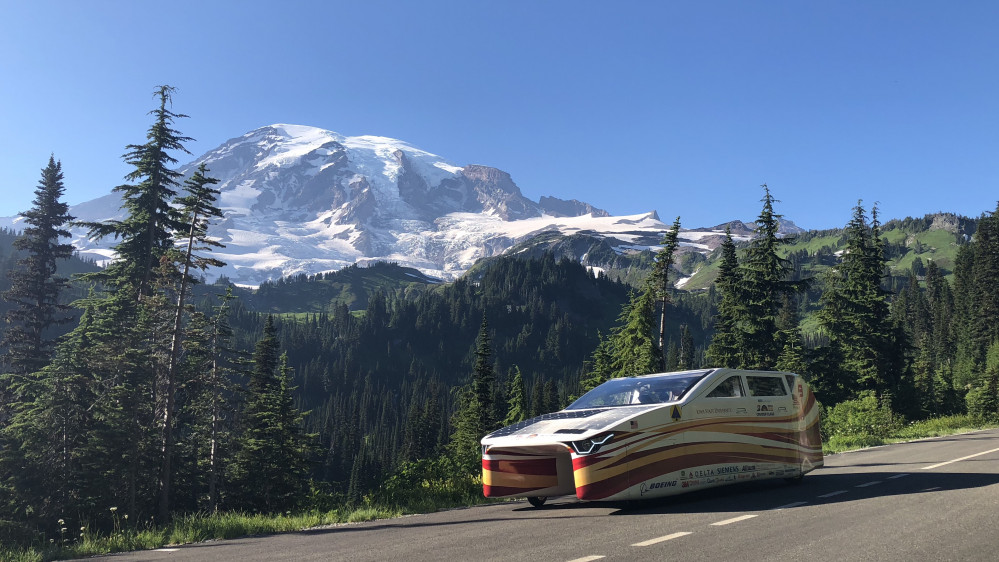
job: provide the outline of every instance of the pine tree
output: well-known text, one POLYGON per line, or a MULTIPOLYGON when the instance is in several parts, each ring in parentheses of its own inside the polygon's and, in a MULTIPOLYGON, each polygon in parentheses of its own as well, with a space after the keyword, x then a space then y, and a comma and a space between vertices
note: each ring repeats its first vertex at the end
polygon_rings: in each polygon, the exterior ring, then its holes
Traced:
POLYGON ((881 286, 886 270, 886 260, 875 208, 869 223, 863 205, 859 202, 846 229, 847 245, 842 262, 837 269, 822 300, 820 319, 830 338, 830 344, 841 358, 839 369, 842 379, 840 384, 849 395, 862 390, 871 390, 880 399, 897 392, 904 367, 900 354, 904 344, 891 320, 888 302, 888 291, 881 286))
POLYGON ((653 325, 654 296, 649 290, 632 294, 629 302, 624 308, 618 321, 620 325, 612 331, 611 337, 613 353, 612 367, 615 377, 643 375, 657 372, 663 367, 663 359, 655 341, 655 329, 653 325))
MULTIPOLYGON (((14 241, 13 248, 26 253, 9 273, 11 288, 2 294, 2 299, 14 306, 6 315, 7 328, 0 343, 0 348, 7 348, 4 360, 6 372, 21 374, 36 372, 49 362, 53 343, 46 333, 50 327, 70 321, 68 306, 59 303, 60 293, 69 286, 66 279, 56 275, 58 262, 72 257, 73 247, 69 244, 60 243, 60 239, 71 235, 64 226, 73 219, 68 213, 68 205, 61 201, 64 189, 61 164, 51 156, 48 164, 42 171, 42 177, 36 190, 32 208, 22 214, 27 225, 21 236, 14 241)), ((5 395, 0 385, 0 402, 8 404, 13 397, 5 395)), ((2 406, 0 406, 0 422, 4 419, 2 406)))
POLYGON ((508 395, 508 411, 503 422, 504 426, 514 424, 527 419, 528 410, 525 384, 519 367, 513 366, 513 377, 510 379, 508 395))
POLYGON ((304 478, 308 468, 313 436, 306 434, 303 428, 304 414, 294 407, 290 382, 290 369, 287 364, 287 354, 280 354, 280 344, 272 316, 268 316, 265 323, 263 337, 257 342, 253 356, 253 366, 247 392, 247 403, 243 413, 244 425, 236 456, 230 468, 234 493, 238 499, 238 506, 256 511, 273 512, 292 507, 299 501, 304 490, 304 478))
POLYGON ((682 370, 689 370, 695 368, 694 360, 695 354, 693 338, 688 325, 684 324, 681 331, 680 345, 678 351, 678 367, 682 370))
POLYGON ((210 218, 222 218, 222 211, 214 204, 220 192, 212 187, 219 180, 205 176, 206 167, 203 162, 183 186, 189 194, 176 200, 182 210, 183 220, 178 224, 187 225, 185 231, 176 233, 179 240, 186 237, 186 249, 180 259, 182 271, 179 282, 170 338, 169 358, 165 376, 161 428, 161 452, 162 462, 160 478, 160 521, 168 521, 170 512, 174 422, 176 375, 181 351, 182 325, 188 286, 198 280, 191 276, 191 269, 205 270, 209 267, 222 267, 225 263, 212 257, 200 256, 193 252, 224 246, 208 237, 207 231, 210 218))
POLYGON ((778 336, 778 316, 786 296, 792 296, 804 289, 804 283, 791 281, 790 277, 793 270, 792 262, 779 256, 779 248, 793 242, 793 237, 779 237, 779 220, 783 216, 774 212, 773 205, 776 201, 771 194, 767 185, 763 184, 764 193, 763 208, 756 222, 756 236, 747 248, 744 261, 740 265, 742 305, 745 309, 741 324, 743 367, 754 369, 773 369, 785 345, 778 336))
POLYGON ((478 428, 481 437, 496 428, 496 421, 493 416, 493 400, 495 377, 492 361, 492 351, 490 341, 489 326, 484 313, 475 346, 475 362, 473 372, 473 391, 475 395, 479 415, 478 428))
MULTIPOLYGON (((664 236, 661 249, 657 252, 646 290, 652 293, 656 300, 656 305, 659 311, 658 346, 659 357, 664 357, 666 346, 666 327, 667 307, 671 301, 670 291, 672 287, 669 277, 674 260, 674 256, 679 246, 678 236, 680 228, 680 218, 678 215, 671 228, 664 236)), ((660 368, 666 370, 664 363, 660 368)))
POLYGON ((613 347, 612 340, 603 336, 598 331, 598 344, 592 353, 589 369, 586 375, 581 381, 580 386, 583 393, 587 392, 605 382, 613 376, 613 347))
POLYGON ((153 95, 159 99, 159 107, 149 112, 156 117, 147 134, 147 143, 140 145, 127 145, 123 160, 134 169, 125 176, 125 180, 139 183, 118 185, 113 191, 122 193, 123 207, 128 215, 122 221, 112 220, 101 223, 81 223, 90 228, 90 237, 97 239, 112 236, 120 240, 114 247, 116 258, 104 271, 88 274, 85 278, 102 282, 114 290, 127 290, 138 301, 150 294, 154 272, 163 256, 174 247, 173 233, 183 227, 172 204, 181 174, 170 168, 178 162, 169 152, 176 151, 188 153, 182 144, 191 140, 172 128, 175 119, 188 117, 168 110, 175 88, 166 85, 157 87, 153 95))
POLYGON ((956 348, 955 384, 961 387, 979 386, 984 369, 986 352, 991 343, 999 338, 999 324, 995 320, 999 315, 999 204, 996 211, 983 216, 979 219, 978 226, 971 243, 960 248, 954 267, 955 332, 956 348))
POLYGON ((726 237, 722 244, 722 254, 716 284, 720 298, 714 329, 714 335, 708 348, 707 353, 710 363, 719 367, 737 368, 744 364, 742 353, 744 348, 741 344, 739 328, 742 298, 740 293, 741 289, 741 280, 735 246, 731 236, 731 229, 726 226, 726 237))
MULTIPOLYGON (((13 406, 11 422, 0 425, 0 475, 10 475, 0 481, 0 489, 9 486, 7 493, 12 499, 6 511, 20 520, 45 522, 83 511, 91 499, 83 492, 93 485, 87 481, 98 476, 87 471, 87 432, 93 422, 90 406, 95 400, 93 380, 82 359, 87 353, 88 341, 85 330, 78 330, 60 345, 53 361, 39 372, 22 375, 5 375, 20 398, 13 406)), ((85 312, 80 322, 82 326, 90 326, 90 316, 85 312)))

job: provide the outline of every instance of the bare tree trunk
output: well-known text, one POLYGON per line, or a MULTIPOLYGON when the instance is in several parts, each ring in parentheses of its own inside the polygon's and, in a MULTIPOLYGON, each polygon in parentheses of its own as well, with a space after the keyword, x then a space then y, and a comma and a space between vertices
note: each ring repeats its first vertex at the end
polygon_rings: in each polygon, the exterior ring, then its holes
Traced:
POLYGON ((159 511, 160 523, 165 524, 170 518, 170 501, 171 493, 173 442, 172 428, 175 403, 176 374, 181 344, 181 327, 189 273, 197 222, 197 213, 195 212, 192 218, 180 287, 178 294, 173 326, 172 330, 169 363, 166 376, 165 401, 162 423, 161 446, 162 461, 161 470, 159 511))

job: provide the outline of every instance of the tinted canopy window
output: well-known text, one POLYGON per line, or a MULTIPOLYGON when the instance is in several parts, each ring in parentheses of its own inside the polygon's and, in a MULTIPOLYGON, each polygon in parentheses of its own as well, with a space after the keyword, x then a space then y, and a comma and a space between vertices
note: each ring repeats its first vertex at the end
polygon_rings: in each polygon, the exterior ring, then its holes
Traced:
POLYGON ((773 377, 748 375, 746 378, 751 396, 783 396, 788 395, 781 377, 773 377))
POLYGON ((612 379, 591 390, 567 407, 568 410, 662 403, 680 400, 708 371, 697 371, 695 372, 673 373, 654 376, 632 377, 612 379))
POLYGON ((710 392, 706 397, 740 397, 744 396, 740 376, 737 375, 731 376, 723 381, 710 392))

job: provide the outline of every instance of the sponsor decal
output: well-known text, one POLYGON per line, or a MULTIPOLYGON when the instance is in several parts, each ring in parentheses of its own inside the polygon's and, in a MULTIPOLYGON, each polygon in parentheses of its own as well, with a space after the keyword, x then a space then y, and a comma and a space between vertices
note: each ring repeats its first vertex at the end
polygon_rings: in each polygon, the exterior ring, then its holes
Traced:
POLYGON ((702 409, 697 409, 695 414, 702 415, 710 415, 725 414, 729 414, 733 413, 733 408, 704 408, 702 409))
POLYGON ((739 414, 745 414, 747 413, 747 409, 745 408, 737 408, 736 413, 739 414))
POLYGON ((744 465, 740 468, 742 472, 755 472, 756 470, 756 465, 744 465))
POLYGON ((716 474, 724 474, 737 473, 741 470, 739 466, 724 466, 716 469, 716 474))
MULTIPOLYGON (((640 489, 640 495, 644 495, 650 491, 667 488, 676 487, 678 482, 675 480, 670 481, 662 481, 654 482, 647 484, 642 482, 640 489)), ((684 483, 684 487, 686 487, 686 483, 684 483)))
POLYGON ((775 416, 774 410, 774 406, 769 404, 757 404, 757 416, 775 416))

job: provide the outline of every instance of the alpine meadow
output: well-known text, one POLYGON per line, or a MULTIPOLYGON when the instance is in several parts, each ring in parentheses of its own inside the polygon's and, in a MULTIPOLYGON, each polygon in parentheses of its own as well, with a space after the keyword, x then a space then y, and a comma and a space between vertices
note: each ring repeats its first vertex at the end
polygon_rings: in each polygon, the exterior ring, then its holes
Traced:
MULTIPOLYGON (((62 199, 73 174, 53 154, 42 169, 32 206, 0 234, 2 309, 0 383, 0 560, 49 560, 435 510, 482 502, 480 438, 498 428, 561 409, 583 393, 612 378, 709 367, 790 371, 805 377, 823 406, 823 446, 838 451, 999 423, 999 206, 973 218, 948 213, 884 220, 877 204, 842 209, 842 229, 788 232, 776 193, 791 186, 760 186, 761 205, 751 226, 734 221, 709 232, 719 244, 690 244, 677 217, 649 245, 612 246, 588 229, 531 231, 446 281, 393 261, 375 261, 264 280, 253 288, 222 275, 224 243, 211 229, 229 221, 211 163, 179 167, 190 139, 179 130, 187 116, 173 111, 174 88, 159 85, 144 142, 127 145, 122 158, 131 171, 114 191, 122 203, 120 219, 79 220, 62 199), (78 254, 69 233, 81 230, 114 250, 105 261, 78 254)), ((482 166, 441 181, 441 197, 485 192, 484 186, 506 186, 509 177, 482 166)), ((514 186, 489 201, 510 216, 573 207, 572 216, 599 217, 599 210, 576 200, 531 209, 512 196, 514 186)), ((356 180, 355 210, 374 208, 364 194, 368 181, 356 180)), ((379 246, 381 232, 357 234, 357 245, 379 246)), ((399 189, 427 182, 400 173, 399 189)))

